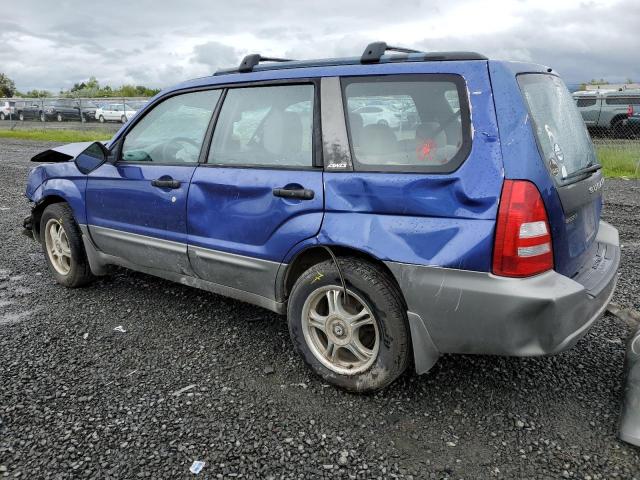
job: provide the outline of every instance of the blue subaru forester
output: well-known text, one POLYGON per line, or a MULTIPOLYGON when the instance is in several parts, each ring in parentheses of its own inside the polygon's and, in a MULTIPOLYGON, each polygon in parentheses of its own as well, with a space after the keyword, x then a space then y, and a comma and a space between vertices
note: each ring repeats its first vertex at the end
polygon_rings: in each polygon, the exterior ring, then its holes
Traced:
POLYGON ((494 61, 473 52, 425 53, 374 42, 361 57, 312 61, 293 61, 248 55, 237 68, 180 84, 160 93, 106 144, 73 144, 43 152, 32 160, 46 163, 31 171, 25 191, 34 208, 23 224, 42 245, 52 274, 61 285, 78 288, 117 265, 232 297, 287 315, 292 341, 305 362, 324 380, 354 392, 376 391, 392 382, 413 362, 418 373, 428 372, 442 353, 530 356, 557 353, 574 345, 604 310, 614 291, 620 255, 617 229, 600 220, 603 178, 590 138, 570 94, 554 70, 537 65, 494 61))

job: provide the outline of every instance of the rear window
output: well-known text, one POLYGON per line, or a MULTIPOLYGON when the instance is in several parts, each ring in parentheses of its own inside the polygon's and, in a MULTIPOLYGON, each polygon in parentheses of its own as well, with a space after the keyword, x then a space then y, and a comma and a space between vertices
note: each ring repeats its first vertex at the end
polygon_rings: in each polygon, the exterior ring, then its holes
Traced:
POLYGON ((523 74, 518 76, 518 82, 528 107, 534 130, 541 153, 552 175, 560 182, 567 176, 596 162, 594 148, 583 120, 573 99, 561 79, 553 75, 543 74, 523 74))
POLYGON ((382 77, 362 77, 346 78, 342 80, 352 155, 356 168, 361 171, 434 172, 450 172, 456 169, 468 155, 471 145, 469 106, 464 80, 458 75, 398 75, 382 77))

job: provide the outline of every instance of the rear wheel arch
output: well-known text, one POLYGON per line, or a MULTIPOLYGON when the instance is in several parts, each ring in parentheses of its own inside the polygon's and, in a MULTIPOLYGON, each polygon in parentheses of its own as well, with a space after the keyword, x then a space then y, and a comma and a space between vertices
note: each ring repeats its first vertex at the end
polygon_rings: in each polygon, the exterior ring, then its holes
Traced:
POLYGON ((388 276, 393 283, 399 294, 404 307, 406 308, 406 301, 395 276, 386 264, 378 258, 367 252, 355 248, 338 245, 316 245, 307 248, 296 254, 293 259, 288 265, 282 280, 278 285, 277 298, 287 300, 296 281, 306 270, 312 266, 331 259, 330 255, 324 247, 329 247, 337 258, 348 257, 359 259, 377 266, 388 276))

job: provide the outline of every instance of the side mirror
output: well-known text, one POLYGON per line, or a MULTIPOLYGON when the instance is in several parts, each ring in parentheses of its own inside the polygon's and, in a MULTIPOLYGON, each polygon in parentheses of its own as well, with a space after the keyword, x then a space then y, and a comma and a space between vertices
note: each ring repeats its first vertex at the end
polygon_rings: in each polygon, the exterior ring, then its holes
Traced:
POLYGON ((109 153, 105 146, 100 142, 94 142, 78 155, 76 157, 74 161, 78 170, 84 174, 89 174, 107 161, 107 157, 109 153))

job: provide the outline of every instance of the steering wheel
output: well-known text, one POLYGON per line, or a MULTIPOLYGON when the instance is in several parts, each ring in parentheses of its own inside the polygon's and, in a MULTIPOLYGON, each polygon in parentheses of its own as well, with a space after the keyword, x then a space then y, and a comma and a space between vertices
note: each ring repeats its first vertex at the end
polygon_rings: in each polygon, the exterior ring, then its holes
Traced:
POLYGON ((200 144, 196 141, 190 138, 186 137, 175 137, 164 143, 161 150, 162 158, 171 158, 177 161, 182 161, 186 163, 190 162, 191 160, 186 161, 177 159, 176 154, 184 148, 179 145, 183 144, 189 145, 195 148, 196 152, 196 157, 199 152, 200 148, 200 144))

